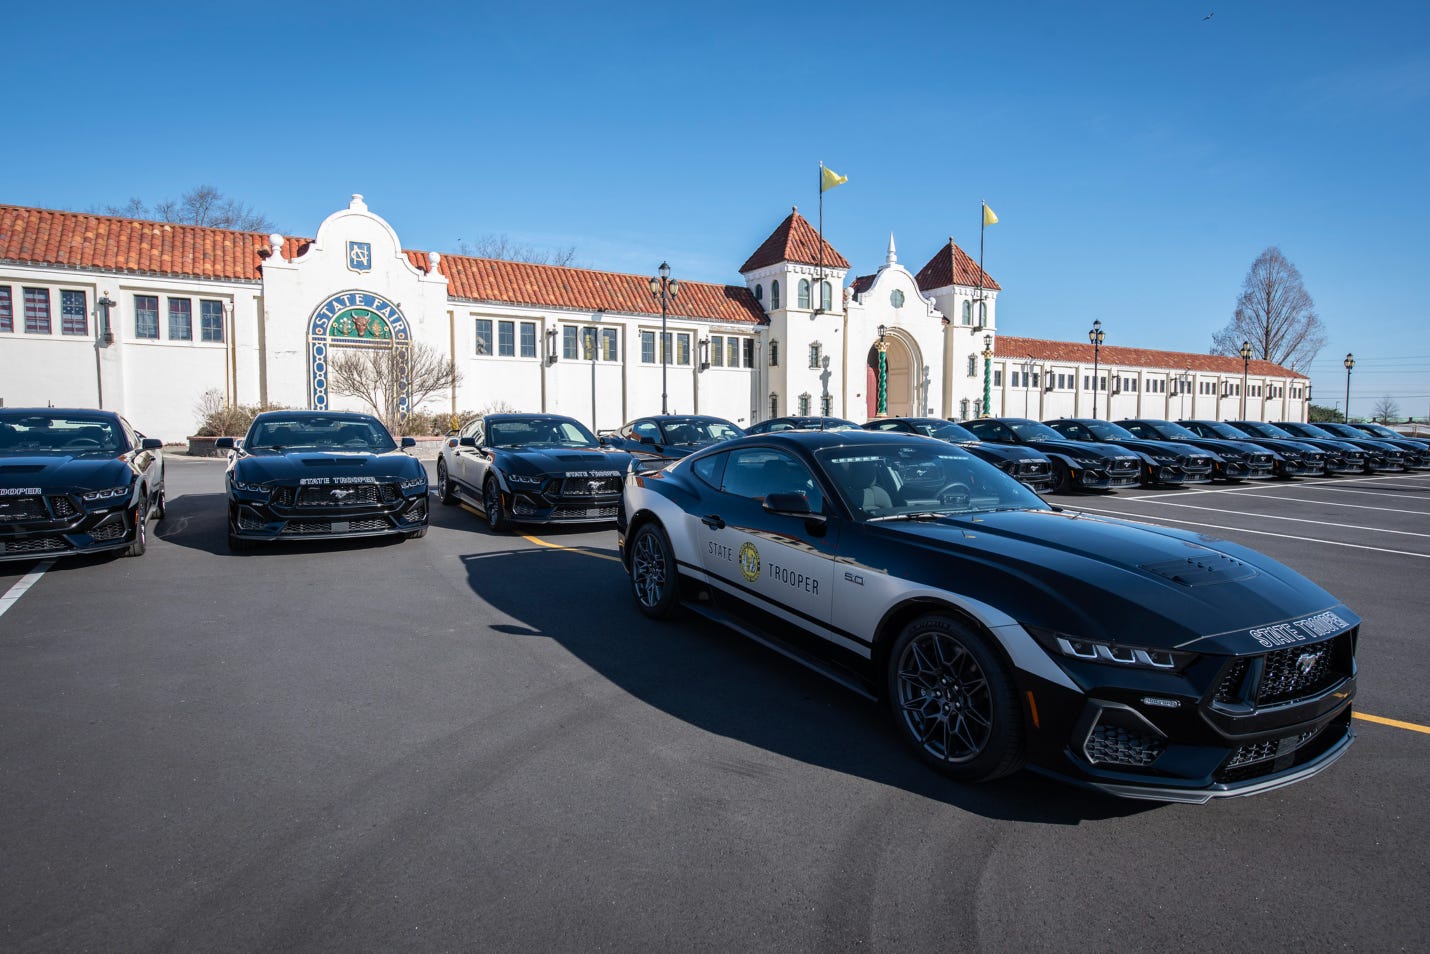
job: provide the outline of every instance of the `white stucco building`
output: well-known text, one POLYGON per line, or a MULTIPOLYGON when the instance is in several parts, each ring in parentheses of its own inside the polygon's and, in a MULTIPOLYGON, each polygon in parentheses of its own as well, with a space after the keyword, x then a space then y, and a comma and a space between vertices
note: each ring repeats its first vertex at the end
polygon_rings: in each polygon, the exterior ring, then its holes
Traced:
MULTIPOLYGON (((463 379, 454 393, 435 394, 421 409, 463 414, 497 407, 568 414, 600 430, 658 410, 713 414, 746 424, 785 413, 827 413, 861 422, 879 412, 880 353, 884 368, 883 413, 963 418, 983 412, 986 375, 990 413, 1046 417, 1091 414, 1092 346, 998 336, 995 307, 1001 287, 950 239, 916 274, 900 264, 892 236, 878 271, 850 279, 851 265, 794 209, 739 269, 742 285, 681 281, 664 319, 646 276, 404 250, 396 231, 356 195, 307 239, 0 205, 0 400, 5 405, 99 406, 121 411, 145 433, 178 442, 197 428, 199 399, 212 390, 234 403, 305 407, 358 406, 330 389, 329 362, 346 351, 380 349, 401 356, 422 344, 455 361, 463 379)), ((1235 416, 1225 401, 1243 385, 1241 360, 1103 346, 1099 364, 1099 416, 1135 416, 1235 416)), ((1306 379, 1264 362, 1251 363, 1248 417, 1305 419, 1306 379)))

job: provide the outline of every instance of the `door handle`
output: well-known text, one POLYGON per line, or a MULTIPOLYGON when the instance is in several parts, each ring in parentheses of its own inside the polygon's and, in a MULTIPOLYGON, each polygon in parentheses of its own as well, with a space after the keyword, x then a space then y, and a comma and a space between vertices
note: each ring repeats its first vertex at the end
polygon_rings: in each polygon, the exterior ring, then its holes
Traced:
POLYGON ((700 522, 713 529, 723 529, 726 525, 724 520, 717 514, 711 514, 702 517, 700 522))

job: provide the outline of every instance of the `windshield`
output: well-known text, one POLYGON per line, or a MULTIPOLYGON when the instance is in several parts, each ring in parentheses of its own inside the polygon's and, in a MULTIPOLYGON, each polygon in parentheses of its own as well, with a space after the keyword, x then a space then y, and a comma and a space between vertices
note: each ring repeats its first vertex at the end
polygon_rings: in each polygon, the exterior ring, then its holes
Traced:
POLYGON ((0 415, 0 455, 21 456, 33 454, 62 453, 75 456, 90 455, 115 455, 129 450, 128 441, 114 419, 85 415, 24 413, 0 415))
POLYGON ((674 419, 660 422, 666 443, 675 444, 700 444, 734 439, 743 435, 743 431, 733 425, 723 421, 695 419, 674 419))
POLYGON ((912 437, 908 442, 842 446, 820 450, 814 455, 858 521, 906 519, 1046 507, 1041 498, 997 468, 953 446, 933 445, 912 437))
POLYGON ((1005 422, 1021 440, 1052 441, 1069 441, 1066 437, 1050 427, 1039 422, 1028 420, 1015 420, 1005 422))
POLYGON ((1168 421, 1149 421, 1148 424, 1161 438, 1179 440, 1196 439, 1199 435, 1184 426, 1168 421))
POLYGON ((1334 438, 1336 435, 1327 430, 1322 427, 1315 425, 1306 423, 1304 424, 1299 424, 1295 426, 1295 433, 1301 435, 1319 438, 1334 438))
POLYGON ((1219 437, 1235 440, 1246 440, 1249 435, 1233 426, 1222 422, 1204 422, 1202 426, 1211 431, 1219 437))
POLYGON ((396 443, 381 422, 369 415, 316 414, 261 416, 255 420, 243 446, 247 452, 266 451, 286 452, 294 450, 363 453, 381 453, 396 450, 396 443))
POLYGON ((1122 426, 1107 421, 1090 421, 1085 423, 1088 428, 1098 440, 1109 441, 1136 439, 1132 433, 1122 426))
POLYGON ((979 438, 966 428, 956 423, 929 419, 911 422, 917 431, 928 436, 951 442, 979 442, 979 438))
POLYGON ((1361 430, 1381 437, 1394 438, 1403 438, 1405 436, 1381 424, 1369 423, 1366 423, 1354 426, 1361 430))
POLYGON ((1265 422, 1242 422, 1239 426, 1251 433, 1265 438, 1280 439, 1294 439, 1294 435, 1273 424, 1265 422))
POLYGON ((1369 435, 1350 425, 1334 423, 1328 423, 1319 425, 1303 425, 1304 428, 1315 431, 1328 437, 1336 438, 1347 437, 1354 439, 1366 439, 1369 435))
POLYGON ((557 418, 530 418, 526 419, 508 419, 488 422, 486 432, 488 445, 495 447, 511 447, 537 445, 568 447, 599 447, 599 442, 591 432, 574 420, 557 418))

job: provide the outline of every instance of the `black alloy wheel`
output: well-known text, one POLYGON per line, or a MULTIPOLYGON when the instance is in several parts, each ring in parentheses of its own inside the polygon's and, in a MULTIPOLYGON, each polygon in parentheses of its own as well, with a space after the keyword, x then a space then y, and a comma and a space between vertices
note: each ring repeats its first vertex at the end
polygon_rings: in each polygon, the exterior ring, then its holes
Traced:
POLYGON ((508 527, 508 521, 502 507, 501 496, 495 478, 489 476, 484 484, 483 497, 483 502, 487 525, 491 532, 502 532, 508 527))
POLYGON ((667 618, 675 612, 678 598, 678 581, 673 551, 667 535, 658 523, 648 522, 641 526, 631 541, 630 574, 633 594, 640 612, 650 618, 667 618))
POLYGON ((161 521, 165 518, 166 510, 166 495, 161 482, 161 487, 158 493, 155 501, 151 509, 151 518, 157 522, 161 521))
POLYGON ((440 503, 444 505, 451 505, 457 502, 455 486, 449 477, 447 466, 444 460, 439 457, 437 464, 437 474, 438 494, 440 503))
POLYGON ((961 621, 949 616, 933 614, 918 618, 903 628, 891 652, 888 669, 888 700, 898 730, 923 761, 952 778, 966 782, 984 782, 1016 771, 1023 764, 1022 715, 1005 663, 980 634, 961 621))
POLYGON ((133 539, 123 554, 128 557, 138 557, 144 555, 147 549, 147 526, 149 508, 147 498, 141 498, 131 517, 134 533, 133 539))

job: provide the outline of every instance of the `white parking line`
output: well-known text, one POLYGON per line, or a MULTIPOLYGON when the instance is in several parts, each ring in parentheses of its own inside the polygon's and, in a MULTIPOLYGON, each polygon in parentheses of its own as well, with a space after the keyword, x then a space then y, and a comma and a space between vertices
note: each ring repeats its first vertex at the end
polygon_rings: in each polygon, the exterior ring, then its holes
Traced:
MULTIPOLYGON (((1175 503, 1170 501, 1158 501, 1166 506, 1215 512, 1221 514, 1245 516, 1261 519, 1308 523, 1320 526, 1394 534, 1430 538, 1430 533, 1422 533, 1410 531, 1395 530, 1357 525, 1349 525, 1334 523, 1319 519, 1295 518, 1253 512, 1231 511, 1220 508, 1175 503)), ((1379 510, 1382 508, 1367 508, 1379 510)), ((1424 513, 1420 515, 1430 516, 1424 513)))
MULTIPOLYGON (((1369 490, 1364 490, 1346 487, 1337 487, 1321 485, 1307 487, 1309 489, 1322 490, 1343 493, 1350 493, 1366 495, 1384 496, 1393 497, 1402 500, 1406 499, 1404 494, 1398 494, 1369 490)), ((1430 487, 1422 488, 1416 487, 1412 489, 1421 489, 1430 490, 1430 487)))
MULTIPOLYGON (((1262 496, 1254 499, 1307 504, 1322 507, 1337 507, 1369 510, 1382 513, 1394 513, 1430 517, 1430 510, 1408 510, 1369 505, 1344 503, 1324 500, 1290 497, 1268 497, 1262 496)), ((1171 500, 1150 495, 1126 499, 1141 503, 1152 503, 1172 505, 1178 505, 1171 500)))
POLYGON ((4 615, 20 598, 23 594, 41 578, 48 569, 54 565, 54 560, 46 560, 37 565, 31 572, 11 586, 4 596, 0 598, 0 616, 4 615))
MULTIPOLYGON (((1145 522, 1152 520, 1159 520, 1167 523, 1180 524, 1203 528, 1267 536, 1283 539, 1325 544, 1335 546, 1379 552, 1388 554, 1430 559, 1430 554, 1395 550, 1386 548, 1265 531, 1253 530, 1241 527, 1218 525, 1165 517, 1157 517, 1149 516, 1145 522)), ((1135 522, 1139 522, 1138 518, 1119 511, 1104 510, 1082 507, 1077 509, 1085 512, 1103 514, 1129 520, 1135 522)))

